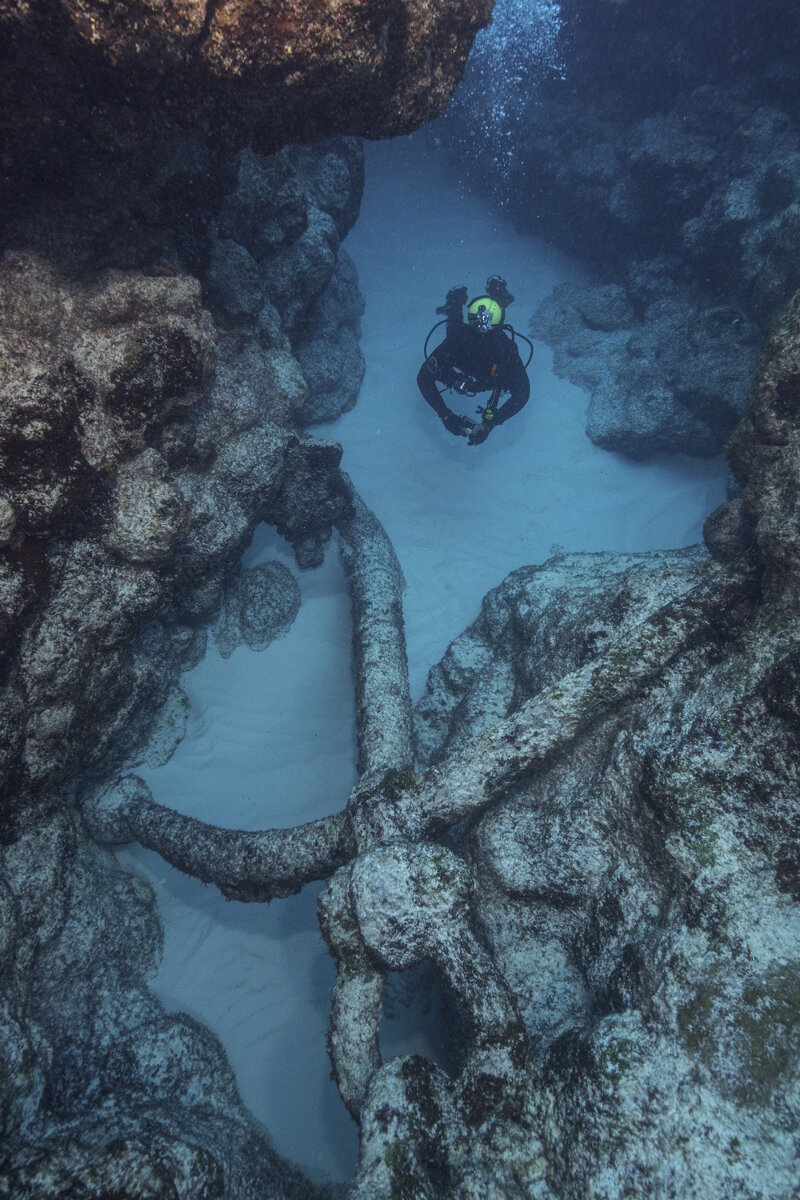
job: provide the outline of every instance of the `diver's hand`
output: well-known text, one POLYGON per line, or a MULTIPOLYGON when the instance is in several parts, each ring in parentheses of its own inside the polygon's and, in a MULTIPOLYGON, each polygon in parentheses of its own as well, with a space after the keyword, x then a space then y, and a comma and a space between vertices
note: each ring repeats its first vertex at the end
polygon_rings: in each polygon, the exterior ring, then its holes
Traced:
POLYGON ((468 444, 472 446, 482 444, 488 437, 492 427, 484 422, 479 425, 474 425, 468 436, 468 444))
POLYGON ((442 419, 445 428, 452 434, 456 436, 466 436, 471 435, 475 428, 475 423, 469 417, 448 412, 442 419))
POLYGON ((436 313, 449 315, 453 313, 460 312, 467 300, 468 294, 466 286, 460 285, 449 290, 446 297, 444 305, 437 307, 436 313))
POLYGON ((487 404, 486 408, 479 406, 477 412, 482 415, 482 419, 479 425, 474 424, 469 436, 469 445, 478 445, 483 443, 488 437, 492 429, 495 425, 500 423, 496 418, 496 412, 494 408, 487 404))

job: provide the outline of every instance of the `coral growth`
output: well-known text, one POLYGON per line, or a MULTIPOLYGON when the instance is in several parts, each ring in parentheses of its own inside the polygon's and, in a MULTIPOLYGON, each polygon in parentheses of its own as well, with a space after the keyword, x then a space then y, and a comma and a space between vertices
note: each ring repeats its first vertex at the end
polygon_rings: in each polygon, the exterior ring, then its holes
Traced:
POLYGON ((475 33, 491 18, 492 0, 400 0, 345 0, 332 6, 313 0, 289 0, 278 5, 246 0, 228 0, 224 3, 110 4, 92 0, 9 0, 0 11, 0 107, 4 154, 0 177, 0 195, 7 204, 16 203, 21 182, 25 190, 57 176, 70 177, 85 154, 144 145, 176 133, 191 134, 232 150, 249 146, 268 154, 291 142, 312 141, 339 134, 382 137, 409 132, 442 111, 459 79, 475 33))
POLYGON ((770 516, 798 467, 790 451, 767 455, 755 429, 782 417, 785 448, 797 434, 797 326, 792 309, 773 340, 733 446, 759 551, 715 565, 701 549, 636 555, 573 555, 516 572, 485 600, 482 617, 448 651, 416 713, 417 745, 425 770, 413 773, 400 595, 403 580, 386 536, 358 499, 342 527, 354 603, 362 775, 343 813, 298 829, 253 834, 216 830, 158 807, 135 776, 82 798, 84 818, 97 837, 115 842, 135 836, 172 862, 240 898, 276 897, 312 878, 330 877, 320 900, 321 927, 339 969, 329 1039, 335 1079, 361 1131, 361 1161, 351 1196, 523 1194, 577 1198, 589 1184, 621 1196, 633 1177, 648 1194, 726 1197, 753 1193, 788 1199, 796 1182, 791 1122, 796 1120, 796 1031, 800 934, 795 898, 798 816, 796 522, 773 537, 770 516), (433 962, 462 1035, 453 1076, 419 1056, 381 1062, 378 1026, 387 973, 433 962))

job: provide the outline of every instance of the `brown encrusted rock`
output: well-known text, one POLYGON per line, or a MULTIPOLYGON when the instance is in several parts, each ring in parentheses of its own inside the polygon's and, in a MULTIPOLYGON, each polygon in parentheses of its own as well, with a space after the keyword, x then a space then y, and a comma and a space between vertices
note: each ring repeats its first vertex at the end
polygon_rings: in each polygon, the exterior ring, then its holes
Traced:
POLYGON ((188 513, 183 497, 178 487, 164 479, 168 464, 154 449, 148 449, 119 469, 112 505, 112 519, 104 544, 129 561, 136 562, 160 561, 168 558, 188 527, 188 513))
POLYGON ((720 506, 710 514, 703 525, 703 539, 708 550, 717 561, 723 563, 733 563, 751 554, 753 549, 753 523, 742 498, 738 497, 733 500, 720 506))
POLYGON ((199 400, 201 386, 214 366, 215 330, 209 314, 201 307, 199 282, 174 270, 164 276, 147 276, 132 272, 109 271, 78 299, 76 316, 82 325, 70 324, 67 332, 72 335, 71 352, 80 375, 92 384, 93 402, 83 414, 82 451, 89 462, 107 471, 128 453, 142 450, 169 413, 192 406, 199 400))
POLYGON ((104 474, 144 446, 168 415, 194 405, 212 368, 215 339, 210 317, 201 306, 199 283, 176 272, 162 277, 109 271, 87 286, 71 284, 36 256, 7 252, 0 263, 0 309, 4 315, 0 332, 0 537, 6 546, 16 537, 70 529, 88 510, 91 498, 104 474))
MULTIPOLYGON (((758 556, 765 568, 767 588, 784 592, 800 574, 800 295, 798 291, 778 320, 764 349, 744 417, 728 444, 727 451, 736 478, 744 489, 739 522, 746 521, 753 527, 758 556)), ((735 512, 725 517, 728 524, 735 520, 735 512)), ((714 514, 714 527, 718 528, 721 518, 714 514)))
POLYGON ((93 471, 80 452, 79 413, 88 391, 74 366, 58 348, 61 332, 68 319, 68 295, 49 266, 29 256, 6 253, 0 263, 0 311, 4 315, 0 335, 0 477, 2 481, 2 542, 7 545, 15 531, 34 532, 66 523, 73 508, 84 503, 94 485, 93 471))
POLYGON ((407 133, 442 112, 460 78, 475 33, 490 20, 494 0, 343 0, 335 5, 309 0, 221 0, 217 3, 104 3, 99 0, 9 0, 0 10, 0 136, 6 150, 0 187, 13 197, 19 174, 45 182, 55 163, 66 165, 80 143, 116 148, 175 131, 193 132, 231 148, 251 144, 258 152, 271 152, 292 141, 311 141, 340 132, 375 137, 407 133), (29 153, 34 137, 38 154, 29 153))

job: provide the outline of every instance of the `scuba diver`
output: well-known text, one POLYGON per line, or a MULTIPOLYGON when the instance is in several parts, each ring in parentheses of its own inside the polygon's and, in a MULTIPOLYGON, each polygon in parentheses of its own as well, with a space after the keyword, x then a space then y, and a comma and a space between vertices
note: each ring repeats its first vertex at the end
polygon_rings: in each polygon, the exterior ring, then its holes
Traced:
POLYGON ((425 342, 425 360, 417 376, 417 383, 424 398, 441 419, 446 429, 454 435, 466 437, 469 445, 478 445, 485 441, 491 431, 521 410, 529 399, 530 385, 526 369, 533 355, 533 347, 529 340, 505 323, 505 309, 515 300, 501 276, 491 276, 486 283, 486 292, 470 302, 467 309, 467 324, 463 319, 463 307, 467 300, 467 287, 450 288, 444 305, 435 310, 445 317, 432 328, 425 342), (484 408, 478 405, 479 422, 453 412, 442 399, 444 390, 451 390, 459 395, 471 397, 483 391, 492 392, 484 408), (442 324, 446 324, 446 334, 442 343, 429 356, 427 348, 432 335, 442 324), (518 336, 530 345, 530 354, 523 365, 516 342, 518 336), (498 404, 504 391, 511 393, 504 403, 498 404), (437 382, 445 384, 440 391, 437 382))

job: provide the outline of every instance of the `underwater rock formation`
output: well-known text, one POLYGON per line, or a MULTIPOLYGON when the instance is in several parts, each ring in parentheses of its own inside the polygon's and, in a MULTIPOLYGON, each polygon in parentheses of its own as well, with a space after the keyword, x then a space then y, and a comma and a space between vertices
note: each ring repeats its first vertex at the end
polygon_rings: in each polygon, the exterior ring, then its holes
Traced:
POLYGON ((679 288, 670 277, 670 264, 663 262, 633 263, 626 274, 625 285, 590 286, 560 285, 540 306, 530 322, 531 333, 554 346, 554 370, 585 389, 592 397, 587 415, 587 434, 596 444, 639 460, 659 451, 711 456, 720 452, 741 415, 755 362, 758 331, 740 308, 694 296, 688 287, 679 288))
MULTIPOLYGON (((18 791, 4 819, 5 959, 17 962, 6 996, 5 1185, 18 1195, 53 1194, 88 1172, 113 1182, 124 1163, 137 1177, 176 1179, 183 1137, 205 1150, 192 1164, 186 1194, 254 1195, 269 1170, 271 1195, 307 1187, 261 1143, 221 1072, 203 1066, 220 1051, 198 1027, 166 1016, 142 991, 154 929, 130 951, 106 952, 115 1025, 90 1005, 73 1029, 68 1005, 45 985, 53 956, 69 974, 74 945, 92 944, 102 891, 116 885, 128 906, 130 890, 64 807, 61 791, 76 770, 93 767, 81 790, 82 819, 100 841, 139 841, 231 897, 256 902, 288 895, 313 879, 329 879, 320 902, 321 925, 338 967, 329 1041, 336 1080, 361 1130, 361 1161, 352 1196, 518 1194, 520 1177, 537 1196, 579 1197, 590 1179, 618 1188, 632 1176, 655 1195, 729 1197, 755 1190, 785 1200, 793 1190, 798 947, 796 522, 781 520, 797 496, 797 305, 777 330, 733 446, 743 494, 730 515, 714 518, 716 564, 698 550, 637 556, 575 555, 518 571, 487 598, 482 619, 449 650, 416 714, 419 772, 414 773, 399 565, 386 535, 338 471, 336 448, 305 442, 289 424, 301 397, 287 344, 259 343, 216 300, 222 366, 191 403, 170 408, 167 424, 144 448, 130 433, 117 467, 97 486, 98 544, 89 525, 72 543, 12 524, 8 556, 35 543, 62 592, 40 590, 52 607, 20 609, 30 651, 10 665, 5 725, 12 734, 36 664, 68 690, 30 716, 25 755, 7 761, 18 791), (361 778, 344 811, 294 830, 220 831, 155 803, 130 772, 108 783, 100 766, 103 727, 84 702, 81 672, 111 667, 92 687, 117 727, 113 754, 132 766, 148 724, 130 720, 132 704, 148 718, 181 664, 197 658, 196 620, 213 612, 248 525, 219 506, 223 495, 295 532, 301 558, 337 523, 353 594, 361 778), (460 1032, 452 1075, 417 1056, 380 1062, 378 1027, 386 975, 432 961, 460 1032), (179 1112, 164 1100, 158 1127, 141 1100, 156 1059, 142 1052, 126 1085, 112 1087, 113 1109, 99 1107, 115 1074, 85 1094, 85 1065, 135 1033, 137 1054, 156 1030, 182 1056, 164 1069, 165 1090, 187 1097, 179 1112), (43 923, 32 855, 56 874, 68 899, 94 863, 95 901, 60 905, 50 925, 43 923), (273 402, 261 417, 237 376, 236 337, 248 363, 267 362, 273 402), (160 486, 173 481, 185 504, 141 559, 160 486), (100 587, 118 561, 130 607, 100 587), (131 671, 140 691, 125 692, 125 649, 139 628, 131 671), (207 1121, 211 1095, 228 1141, 222 1150, 207 1121), (743 524, 752 536, 725 540, 721 532, 743 524), (51 999, 43 1016, 28 999, 41 992, 51 999), (135 536, 119 548, 120 513, 135 536), (185 430, 175 412, 194 416, 185 430)), ((29 328, 49 292, 30 288, 29 328)), ((94 986, 90 955, 70 987, 94 986)), ((190 292, 193 328, 207 328, 196 292, 190 292)), ((101 373, 84 395, 114 396, 101 373)), ((145 394, 164 400, 149 378, 145 394)))
POLYGON ((355 406, 365 371, 365 362, 359 344, 361 332, 360 318, 364 308, 354 265, 344 250, 340 250, 334 275, 315 307, 309 322, 310 333, 298 346, 298 360, 309 388, 309 395, 304 405, 303 418, 307 425, 334 419, 355 406))
MULTIPOLYGON (((339 242, 355 218, 363 180, 361 147, 347 140, 291 149, 265 159, 248 152, 218 161, 196 144, 176 143, 154 149, 139 165, 140 209, 123 220, 127 191, 117 180, 109 200, 114 240, 86 229, 80 210, 90 191, 90 177, 76 181, 75 207, 64 207, 57 240, 45 205, 33 204, 14 234, 36 252, 7 251, 0 265, 2 386, 0 530, 4 552, 0 572, 6 673, 0 704, 4 729, 2 767, 4 780, 59 784, 124 743, 137 740, 192 650, 194 625, 213 614, 257 520, 268 516, 295 545, 300 562, 316 563, 334 522, 350 505, 337 469, 341 450, 301 435, 309 389, 292 348, 312 335, 323 354, 329 337, 341 351, 341 328, 315 327, 314 316, 332 284, 357 312, 357 279, 349 260, 337 273, 339 242), (177 179, 204 190, 210 204, 202 220, 187 228, 183 208, 167 209, 177 179), (133 264, 91 274, 99 237, 106 256, 133 264), (200 281, 185 271, 201 268, 200 281)), ((353 338, 348 373, 357 379, 363 361, 353 338)))
POLYGON ((276 561, 266 563, 242 572, 228 586, 223 597, 219 619, 214 634, 221 657, 227 658, 237 646, 243 644, 254 650, 264 650, 271 642, 289 631, 300 607, 301 599, 299 586, 288 568, 276 561))
MULTIPOLYGON (((208 623, 217 620, 220 643, 261 645, 292 621, 297 586, 268 567, 239 578, 239 559, 257 521, 268 520, 292 542, 300 565, 316 565, 335 524, 358 525, 356 497, 338 471, 340 447, 304 435, 304 424, 330 419, 354 403, 365 365, 358 344, 361 301, 355 269, 339 246, 358 213, 363 179, 363 149, 353 138, 325 139, 342 131, 384 136, 409 130, 442 109, 458 79, 475 32, 490 16, 491 0, 401 3, 148 5, 11 2, 0 10, 0 202, 3 258, 0 262, 0 624, 3 634, 0 662, 0 962, 0 1192, 17 1197, 58 1195, 311 1196, 327 1194, 274 1154, 241 1102, 220 1045, 194 1021, 166 1015, 146 989, 161 943, 151 892, 120 873, 113 859, 91 843, 69 804, 80 775, 99 797, 114 765, 164 761, 182 735, 187 710, 178 675, 203 657, 208 623)), ((318 833, 319 874, 327 875, 354 851, 350 822, 335 821, 318 833)), ((411 721, 406 679, 392 698, 410 760, 411 721)), ((397 620, 365 597, 365 623, 397 620)), ((297 840, 289 830, 283 860, 296 872, 297 840)), ((255 857, 260 879, 277 863, 255 857)))
MULTIPOLYGON (((168 1015, 146 990, 161 939, 150 889, 122 874, 101 842, 139 841, 236 900, 273 901, 324 878, 319 918, 338 971, 329 1035, 333 1072, 362 1137, 353 1198, 528 1196, 574 1200, 593 1192, 787 1200, 797 1190, 800 845, 798 841, 798 303, 777 327, 731 451, 743 495, 710 518, 704 553, 572 556, 517 572, 488 598, 482 619, 449 650, 416 714, 416 767, 401 608, 402 573, 390 541, 339 470, 340 448, 305 436, 303 426, 348 406, 359 371, 357 280, 339 246, 359 207, 362 155, 352 138, 276 152, 212 148, 190 135, 142 142, 137 115, 185 84, 200 87, 182 52, 210 46, 244 7, 119 9, 5 5, 3 96, 36 78, 38 161, 27 153, 33 106, 7 107, 4 171, 20 184, 2 260, 0 602, 2 625, 0 872, 0 1193, 22 1198, 115 1194, 237 1198, 330 1196, 277 1157, 243 1106, 219 1043, 195 1021, 168 1015), (239 555, 262 518, 288 536, 302 566, 316 563, 336 526, 353 595, 360 777, 344 811, 294 830, 224 831, 157 805, 133 770, 144 755, 165 755, 182 729, 180 672, 202 656, 206 625, 235 609, 243 636, 261 640, 288 621, 295 599, 284 575, 279 616, 251 605, 273 595, 271 572, 239 578, 239 555), (455 1049, 450 1073, 416 1055, 381 1063, 377 1030, 387 975, 429 962, 448 1000, 455 1049), (187 67, 154 79, 151 35, 187 67), (117 57, 130 100, 129 122, 109 80, 117 57)), ((784 242, 761 289, 765 313, 793 279, 791 211, 774 211, 784 242)), ((620 294, 576 298, 584 323, 628 319, 620 294)), ((218 108, 216 133, 249 128, 251 77, 231 88, 243 110, 218 108)), ((212 87, 183 122, 202 129, 219 94, 212 87)), ((446 23, 485 5, 419 7, 446 23)), ((460 46, 444 35, 438 46, 458 68, 460 46)), ((747 188, 729 198, 731 214, 747 209, 747 188)), ((694 228, 699 263, 708 229, 694 228)))
MULTIPOLYGON (((121 876, 113 860, 93 849, 67 806, 75 777, 88 771, 99 782, 114 763, 164 762, 183 733, 187 703, 176 681, 204 653, 206 625, 227 597, 224 639, 261 644, 291 621, 296 584, 283 588, 279 614, 271 578, 262 570, 239 579, 239 559, 258 520, 268 519, 294 543, 299 562, 317 563, 335 521, 349 515, 352 501, 338 470, 340 447, 305 436, 303 407, 310 391, 293 349, 314 332, 314 312, 337 272, 339 243, 357 214, 363 178, 361 147, 351 139, 282 151, 270 158, 216 154, 189 140, 155 145, 126 161, 132 174, 110 175, 100 198, 89 165, 49 202, 37 197, 12 221, 14 240, 0 262, 0 361, 2 489, 0 493, 0 619, 3 628, 0 728, 3 991, 1 1076, 3 1145, 0 1189, 16 1196, 58 1195, 85 1184, 108 1194, 123 1185, 140 1195, 178 1188, 186 1195, 315 1195, 316 1189, 274 1154, 243 1107, 218 1042, 194 1022, 166 1016, 145 986, 159 952, 160 936, 150 891, 121 876), (207 204, 199 213, 189 202, 193 194, 207 204), (230 265, 250 264, 240 280, 230 265)), ((357 318, 359 298, 353 265, 343 262, 335 287, 357 318)), ((317 332, 322 347, 328 332, 339 347, 343 330, 330 324, 317 332)), ((349 372, 357 378, 361 356, 353 340, 349 372)))
POLYGON ((267 154, 290 142, 316 140, 339 132, 375 137, 406 133, 442 111, 459 79, 476 31, 490 20, 493 0, 451 0, 447 4, 428 0, 348 0, 334 6, 303 0, 278 4, 239 0, 212 3, 111 5, 93 0, 9 0, 0 11, 0 128, 4 151, 0 187, 3 203, 15 202, 18 191, 70 173, 85 152, 146 144, 174 133, 191 133, 232 150, 248 146, 267 154))
POLYGON ((3 983, 0 1048, 2 1146, 0 1193, 9 1197, 119 1196, 260 1197, 267 1195, 293 1200, 327 1195, 277 1157, 242 1105, 233 1073, 217 1040, 191 1017, 167 1014, 145 985, 160 958, 162 934, 151 889, 118 867, 111 856, 86 840, 63 804, 52 800, 13 840, 3 837, 0 897, 0 961, 3 983))
POLYGON ((622 287, 637 319, 629 343, 600 324, 587 339, 580 322, 566 318, 561 295, 537 313, 534 329, 555 348, 557 370, 593 395, 587 434, 599 444, 637 458, 660 450, 707 454, 719 451, 743 406, 753 349, 800 284, 797 270, 800 131, 795 100, 800 82, 797 54, 800 23, 793 7, 776 1, 756 10, 744 3, 731 3, 719 23, 703 5, 642 2, 586 4, 566 0, 559 7, 558 63, 540 62, 538 79, 523 84, 488 55, 480 56, 440 126, 442 145, 452 154, 460 176, 487 193, 511 215, 518 227, 548 239, 593 268, 597 275, 585 297, 572 296, 582 308, 598 285, 622 287), (493 89, 504 98, 488 120, 475 119, 483 97, 493 89), (614 364, 606 373, 598 368, 598 357, 614 364), (637 295, 646 276, 648 297, 637 295))
POLYGON ((403 586, 386 535, 359 502, 347 525, 349 571, 356 604, 356 659, 370 703, 359 707, 359 736, 369 748, 371 712, 384 713, 388 751, 362 753, 362 776, 343 812, 311 826, 252 834, 218 830, 156 806, 135 776, 83 796, 83 815, 97 837, 117 842, 135 835, 170 861, 243 898, 283 894, 293 851, 297 885, 322 873, 332 876, 320 899, 320 921, 338 969, 329 1043, 336 1081, 361 1130, 361 1157, 351 1197, 530 1195, 578 1200, 590 1188, 621 1196, 634 1184, 641 1194, 725 1198, 757 1194, 787 1200, 796 1190, 800 961, 797 663, 798 523, 777 519, 798 496, 800 401, 798 298, 774 333, 732 448, 754 539, 749 552, 716 564, 702 548, 637 555, 573 554, 515 572, 486 598, 480 619, 448 649, 415 713, 420 772, 408 771, 407 709, 395 702, 406 659, 398 633, 370 638, 371 612, 390 613, 403 586), (387 974, 432 961, 448 995, 458 1048, 452 1075, 417 1055, 381 1063, 377 1029, 387 974), (375 648, 394 661, 375 671, 375 648))
MULTIPOLYGON (((309 561, 314 559, 336 513, 346 509, 345 492, 335 473, 341 451, 303 440, 295 428, 305 395, 304 380, 288 349, 251 350, 252 373, 248 392, 223 364, 203 396, 202 387, 211 370, 216 338, 210 315, 200 307, 199 286, 184 276, 155 277, 113 272, 90 295, 51 276, 38 259, 6 258, 2 281, 12 295, 3 358, 6 404, 0 440, 6 462, 3 493, 6 535, 3 620, 9 642, 20 648, 7 658, 4 710, 24 696, 29 725, 4 743, 7 778, 61 784, 76 770, 100 761, 135 711, 153 710, 141 702, 152 686, 162 645, 137 644, 137 632, 146 621, 159 624, 161 642, 170 642, 171 630, 211 614, 257 520, 269 514, 309 561), (304 458, 315 483, 305 508, 287 499, 298 486, 304 458), (40 332, 60 303, 69 313, 59 336, 47 340, 40 332)), ((220 329, 221 353, 229 355, 231 335, 220 329)))
POLYGON ((798 410, 800 378, 800 291, 777 321, 763 351, 756 380, 743 421, 738 426, 727 448, 734 476, 742 491, 741 497, 715 511, 707 523, 707 531, 713 531, 713 542, 704 530, 711 552, 722 562, 756 562, 764 572, 765 586, 778 595, 792 588, 798 573, 798 529, 800 525, 799 499, 796 483, 798 455, 798 410))

